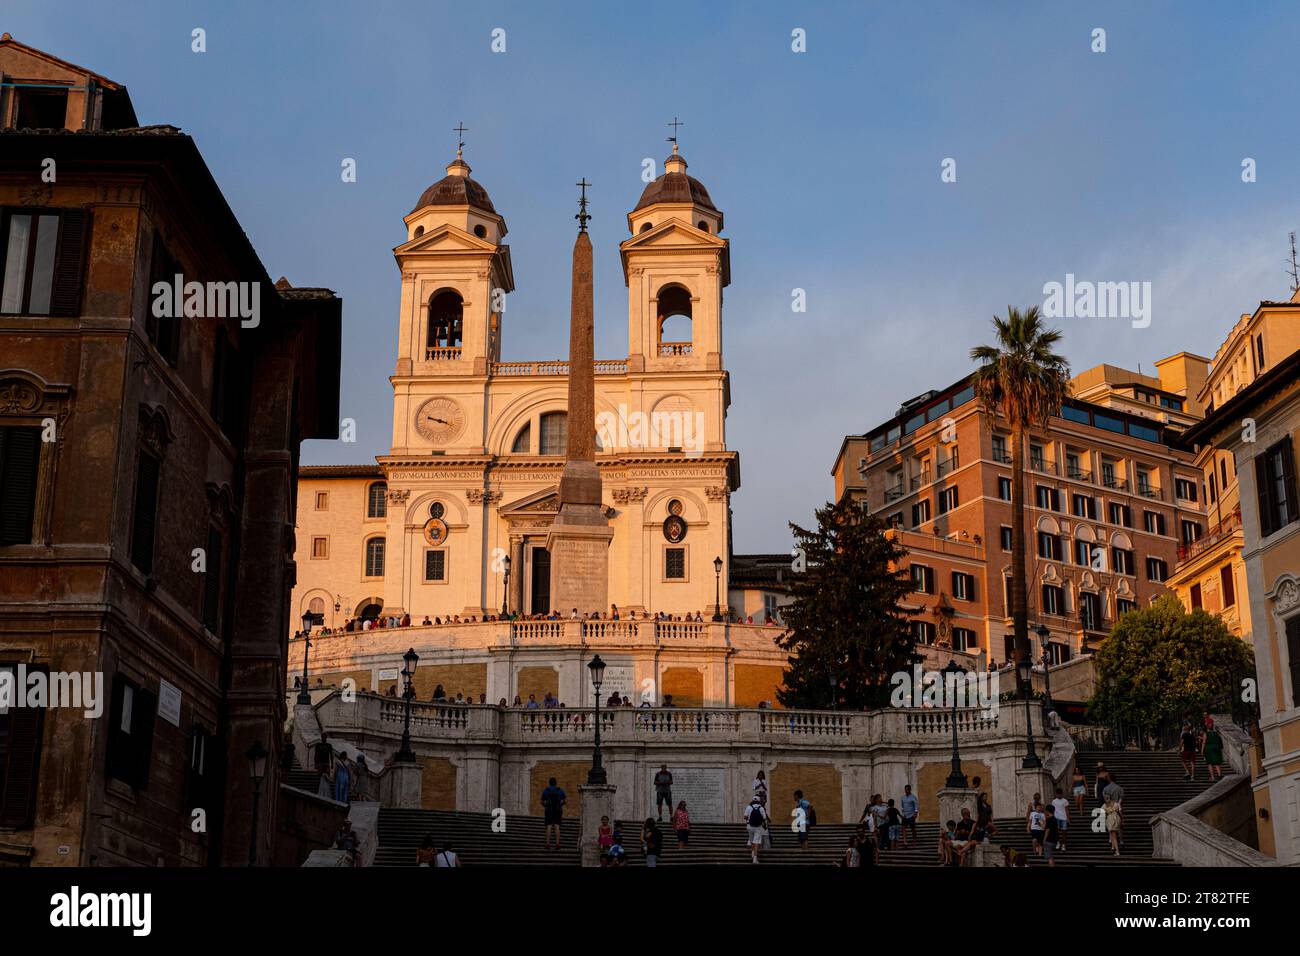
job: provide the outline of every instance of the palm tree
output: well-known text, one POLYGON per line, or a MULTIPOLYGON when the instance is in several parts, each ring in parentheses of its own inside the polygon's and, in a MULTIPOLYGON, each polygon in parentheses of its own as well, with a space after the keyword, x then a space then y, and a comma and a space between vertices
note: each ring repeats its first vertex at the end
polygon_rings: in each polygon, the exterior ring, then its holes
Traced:
MULTIPOLYGON (((1014 647, 1017 661, 1030 659, 1026 578, 1024 443, 1030 427, 1046 427, 1050 418, 1058 413, 1070 391, 1068 362, 1052 350, 1063 336, 1060 330, 1044 328, 1038 305, 1022 311, 1009 306, 1006 318, 993 317, 997 344, 973 347, 970 358, 981 363, 972 379, 977 395, 991 414, 999 412, 1011 428, 1012 503, 1012 570, 1010 599, 1012 608, 1014 647)), ((1021 695, 1028 697, 1029 687, 1021 685, 1021 695)))

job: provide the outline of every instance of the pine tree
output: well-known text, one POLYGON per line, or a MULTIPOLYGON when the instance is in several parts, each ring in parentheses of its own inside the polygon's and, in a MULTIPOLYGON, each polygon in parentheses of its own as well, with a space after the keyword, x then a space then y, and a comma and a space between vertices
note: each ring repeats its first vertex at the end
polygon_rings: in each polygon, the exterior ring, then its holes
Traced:
POLYGON ((910 668, 917 658, 909 611, 902 610, 900 602, 912 589, 909 573, 899 565, 907 551, 886 533, 887 524, 858 505, 845 502, 816 510, 817 528, 811 531, 790 523, 805 570, 791 577, 792 604, 781 610, 789 630, 776 642, 791 654, 783 686, 776 697, 785 707, 852 709, 883 706, 888 702, 891 674, 910 668))

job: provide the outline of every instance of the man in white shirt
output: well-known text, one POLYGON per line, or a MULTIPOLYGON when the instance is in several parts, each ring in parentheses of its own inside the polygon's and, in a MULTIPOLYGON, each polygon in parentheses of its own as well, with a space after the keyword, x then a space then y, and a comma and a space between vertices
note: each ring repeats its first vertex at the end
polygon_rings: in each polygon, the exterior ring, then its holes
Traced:
POLYGON ((1062 789, 1058 787, 1055 791, 1055 797, 1052 801, 1053 812, 1058 822, 1059 832, 1059 841, 1056 847, 1058 851, 1065 849, 1069 820, 1069 800, 1064 797, 1062 789))
POLYGON ((448 841, 445 845, 443 849, 439 851, 435 859, 435 867, 439 868, 444 867, 449 868, 462 866, 458 856, 454 851, 452 842, 448 841))

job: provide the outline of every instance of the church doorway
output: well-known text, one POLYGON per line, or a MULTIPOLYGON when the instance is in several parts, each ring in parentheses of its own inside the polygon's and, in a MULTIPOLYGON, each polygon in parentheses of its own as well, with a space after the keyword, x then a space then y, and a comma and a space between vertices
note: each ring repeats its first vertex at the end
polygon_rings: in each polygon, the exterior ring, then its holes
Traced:
POLYGON ((550 598, 549 594, 550 574, 550 552, 544 548, 533 548, 531 554, 531 614, 546 614, 550 612, 550 598))
POLYGON ((366 605, 361 608, 357 615, 358 618, 372 621, 378 618, 382 609, 379 604, 372 603, 366 605))

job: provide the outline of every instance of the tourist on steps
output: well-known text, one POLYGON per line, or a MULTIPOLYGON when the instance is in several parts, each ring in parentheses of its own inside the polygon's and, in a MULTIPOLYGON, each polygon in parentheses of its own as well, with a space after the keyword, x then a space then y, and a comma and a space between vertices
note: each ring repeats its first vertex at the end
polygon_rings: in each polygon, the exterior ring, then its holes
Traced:
POLYGON ((416 851, 416 863, 417 867, 432 867, 436 856, 436 848, 432 834, 426 834, 421 844, 416 851))
POLYGON ((1180 738, 1180 758, 1185 772, 1185 780, 1190 781, 1194 778, 1197 753, 1200 748, 1200 742, 1197 734, 1189 721, 1184 721, 1180 738))
POLYGON ((1211 782, 1222 777, 1223 751, 1223 739, 1221 734, 1216 728, 1212 718, 1206 717, 1208 724, 1202 739, 1203 754, 1209 774, 1211 782))
POLYGON ((663 834, 654 818, 647 818, 642 833, 642 842, 647 867, 657 867, 657 861, 662 852, 663 834))
POLYGON ((541 801, 544 811, 545 837, 545 849, 551 849, 552 833, 554 837, 554 849, 560 849, 561 824, 563 817, 563 810, 567 797, 564 790, 558 786, 556 778, 551 777, 541 795, 541 801))
POLYGON ((690 827, 690 819, 686 801, 680 801, 672 819, 672 823, 677 839, 678 848, 685 848, 689 845, 690 827))
POLYGON ((759 862, 759 849, 763 845, 768 825, 769 817, 758 795, 755 794, 745 811, 744 819, 746 824, 748 841, 751 851, 751 862, 755 864, 759 862))
POLYGON ((657 818, 662 821, 663 808, 666 804, 671 818, 673 810, 671 787, 673 782, 672 774, 668 770, 666 764, 662 764, 660 769, 656 774, 653 781, 655 790, 657 818))
POLYGON ((1067 835, 1069 827, 1069 800, 1064 797, 1062 790, 1058 786, 1055 790, 1055 797, 1052 802, 1053 813, 1058 825, 1059 837, 1056 843, 1056 850, 1064 852, 1067 839, 1067 835))
POLYGON ((1076 764, 1072 777, 1072 790, 1075 802, 1075 807, 1078 814, 1082 815, 1084 811, 1084 800, 1087 788, 1086 777, 1076 764))
POLYGON ((919 799, 913 794, 911 785, 905 785, 901 806, 902 822, 902 831, 904 839, 904 844, 909 846, 918 839, 916 825, 919 812, 919 799))

